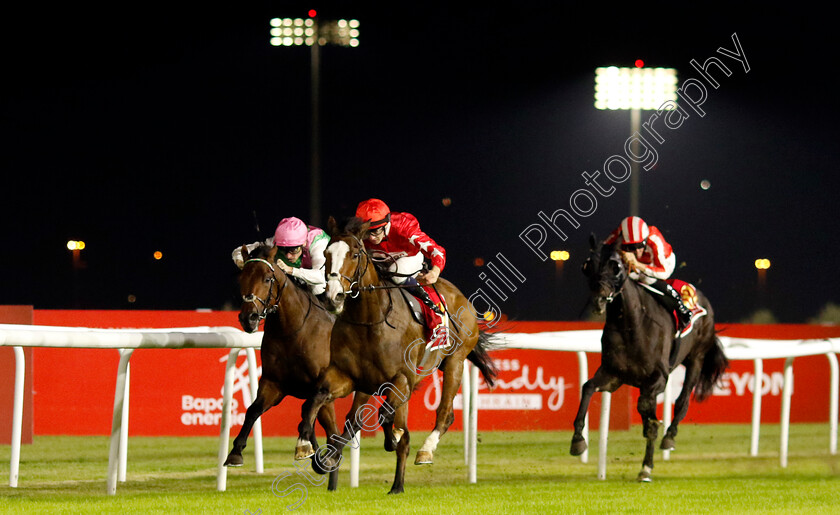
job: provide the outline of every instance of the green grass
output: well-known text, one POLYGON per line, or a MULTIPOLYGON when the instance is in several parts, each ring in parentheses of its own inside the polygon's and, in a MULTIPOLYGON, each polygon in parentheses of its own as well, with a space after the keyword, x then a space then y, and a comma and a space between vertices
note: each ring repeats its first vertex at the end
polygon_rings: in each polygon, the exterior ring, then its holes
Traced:
MULTIPOLYGON (((396 496, 386 496, 393 479, 395 456, 382 450, 382 434, 363 440, 360 488, 349 489, 348 462, 342 468, 339 492, 328 493, 325 486, 308 486, 308 497, 295 513, 728 513, 840 513, 840 456, 828 454, 828 424, 797 424, 792 426, 788 468, 779 467, 779 426, 763 425, 759 457, 749 457, 749 427, 745 425, 684 425, 668 462, 657 452, 653 483, 635 483, 643 452, 641 428, 611 433, 606 481, 597 480, 597 432, 592 432, 589 464, 568 455, 571 432, 488 432, 480 434, 478 484, 467 484, 460 433, 447 434, 440 443, 433 466, 413 466, 414 451, 406 473, 406 493, 396 496)), ((279 498, 272 493, 272 482, 277 475, 293 471, 292 459, 294 443, 293 438, 268 438, 264 440, 266 473, 253 473, 253 454, 245 450, 246 467, 228 470, 227 492, 216 492, 215 472, 216 438, 130 438, 127 482, 118 484, 116 497, 105 495, 108 443, 107 437, 41 437, 22 449, 19 488, 8 487, 9 446, 0 446, 0 513, 232 513, 285 513, 294 496, 279 498)), ((412 449, 416 452, 427 433, 418 431, 412 434, 412 449)), ((290 477, 279 483, 283 489, 301 480, 290 477)))

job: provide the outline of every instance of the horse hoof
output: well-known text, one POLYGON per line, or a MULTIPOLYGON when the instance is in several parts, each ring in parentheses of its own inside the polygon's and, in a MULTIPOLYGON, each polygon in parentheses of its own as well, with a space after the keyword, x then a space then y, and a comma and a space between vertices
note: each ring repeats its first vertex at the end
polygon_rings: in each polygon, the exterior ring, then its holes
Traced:
POLYGON ((224 461, 224 466, 229 467, 240 467, 244 465, 244 460, 241 454, 236 454, 232 453, 228 455, 228 456, 225 462, 224 461))
POLYGON ((588 447, 586 441, 582 437, 579 439, 573 439, 570 449, 570 454, 574 456, 578 456, 582 454, 586 451, 588 447))
POLYGON ((404 488, 401 486, 398 487, 394 486, 388 493, 389 495, 394 494, 399 494, 404 493, 404 488))
POLYGON ((662 450, 668 450, 670 451, 675 449, 675 441, 673 438, 669 437, 664 437, 661 443, 660 448, 662 450))
POLYGON ((415 461, 415 465, 433 464, 433 454, 430 452, 421 450, 417 453, 415 461))
POLYGON ((301 445, 296 448, 295 456, 295 460, 303 460, 311 458, 315 453, 310 443, 307 442, 305 445, 301 445))
POLYGON ((637 478, 637 482, 641 482, 648 483, 652 481, 651 475, 652 471, 649 467, 645 466, 640 472, 637 478))

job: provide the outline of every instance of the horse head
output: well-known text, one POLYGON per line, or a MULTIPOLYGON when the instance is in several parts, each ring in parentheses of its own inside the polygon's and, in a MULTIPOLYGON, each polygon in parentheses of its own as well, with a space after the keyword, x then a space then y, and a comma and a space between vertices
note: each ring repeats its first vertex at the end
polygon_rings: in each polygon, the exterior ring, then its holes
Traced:
POLYGON ((276 311, 282 289, 285 285, 285 275, 274 266, 277 250, 276 246, 261 245, 249 253, 246 247, 242 246, 243 267, 239 277, 240 292, 243 300, 240 311, 239 320, 244 332, 253 333, 258 329, 260 321, 264 320, 267 315, 276 311))
POLYGON ((591 295, 591 301, 593 312, 600 315, 604 313, 607 304, 613 301, 622 291, 624 282, 627 278, 627 270, 618 252, 618 242, 612 245, 606 246, 596 240, 594 233, 590 238, 590 255, 582 266, 582 272, 587 277, 591 295))
POLYGON ((327 273, 326 296, 325 304, 330 311, 339 315, 343 310, 347 295, 354 297, 358 296, 365 281, 372 281, 376 273, 367 274, 372 267, 371 260, 365 249, 363 241, 369 231, 369 222, 363 222, 357 218, 350 219, 343 230, 339 230, 334 218, 330 217, 328 223, 328 230, 331 236, 331 242, 326 251, 326 269, 327 273))

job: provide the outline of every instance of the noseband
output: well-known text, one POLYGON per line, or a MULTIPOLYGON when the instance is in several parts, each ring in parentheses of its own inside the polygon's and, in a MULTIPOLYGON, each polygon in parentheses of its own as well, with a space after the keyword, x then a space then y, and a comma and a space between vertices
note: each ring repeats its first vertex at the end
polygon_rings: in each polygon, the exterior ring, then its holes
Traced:
POLYGON ((267 299, 262 299, 253 293, 242 296, 243 302, 251 302, 256 306, 258 301, 262 306, 262 310, 257 309, 260 321, 264 320, 267 316, 275 312, 279 309, 279 304, 282 293, 288 282, 288 277, 284 274, 284 281, 281 287, 278 289, 274 303, 271 302, 273 291, 277 281, 276 272, 274 267, 268 260, 257 258, 246 260, 243 267, 251 262, 257 262, 265 264, 272 271, 267 299))
POLYGON ((623 263, 619 257, 615 254, 613 254, 608 261, 615 261, 618 265, 618 273, 614 276, 607 279, 603 278, 603 273, 599 282, 600 286, 608 286, 612 292, 605 299, 607 303, 612 303, 622 292, 626 283, 626 275, 623 263))
POLYGON ((370 257, 366 251, 364 246, 359 238, 353 235, 353 238, 359 247, 360 258, 358 262, 352 278, 338 273, 333 272, 328 274, 328 279, 338 279, 340 284, 342 279, 347 281, 349 285, 348 289, 343 292, 345 295, 349 295, 352 299, 359 296, 363 289, 360 285, 361 281, 367 270, 370 257), (361 258, 363 256, 365 260, 363 265, 361 258))

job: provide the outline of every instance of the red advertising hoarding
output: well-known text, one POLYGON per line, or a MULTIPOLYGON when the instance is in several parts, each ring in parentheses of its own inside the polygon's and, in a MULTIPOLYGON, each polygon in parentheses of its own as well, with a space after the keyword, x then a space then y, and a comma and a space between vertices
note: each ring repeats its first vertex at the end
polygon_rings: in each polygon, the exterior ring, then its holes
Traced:
MULTIPOLYGON (((210 349, 156 350, 137 349, 131 358, 130 435, 218 435, 221 412, 222 389, 227 351, 210 349)), ((571 430, 579 399, 578 363, 575 353, 537 350, 507 349, 490 353, 499 369, 498 382, 492 393, 480 379, 479 430, 571 430)), ((34 352, 34 421, 36 434, 106 435, 110 432, 118 358, 116 350, 36 348, 34 352)), ((34 324, 39 325, 103 328, 151 328, 213 326, 238 327, 237 312, 34 311, 34 324)), ((692 403, 686 421, 698 423, 746 423, 750 421, 753 383, 753 362, 736 361, 713 396, 704 403, 692 403)), ((791 415, 794 422, 827 421, 828 417, 829 364, 823 356, 797 358, 794 370, 808 381, 796 381, 791 415)), ((840 329, 809 326, 718 326, 725 336, 784 339, 838 337, 840 329)), ((413 393, 409 409, 409 427, 419 432, 432 429, 441 390, 440 374, 431 376, 413 393)), ((765 360, 761 385, 764 395, 762 418, 766 423, 779 421, 783 360, 765 360)), ((263 431, 266 436, 296 435, 302 401, 288 398, 263 416, 263 431)), ((613 396, 611 426, 617 428, 641 422, 635 408, 637 391, 624 386, 613 396)), ((235 382, 233 434, 237 433, 250 398, 244 354, 238 359, 235 382)), ((508 328, 510 332, 535 332, 600 328, 598 323, 520 322, 508 328)), ((590 408, 591 424, 597 424, 601 396, 596 395, 590 408)), ((342 423, 350 404, 350 398, 337 402, 338 421, 342 423)), ((455 400, 456 420, 451 429, 461 430, 460 394, 455 400)), ((596 370, 601 356, 594 354, 587 356, 590 375, 596 370)))

